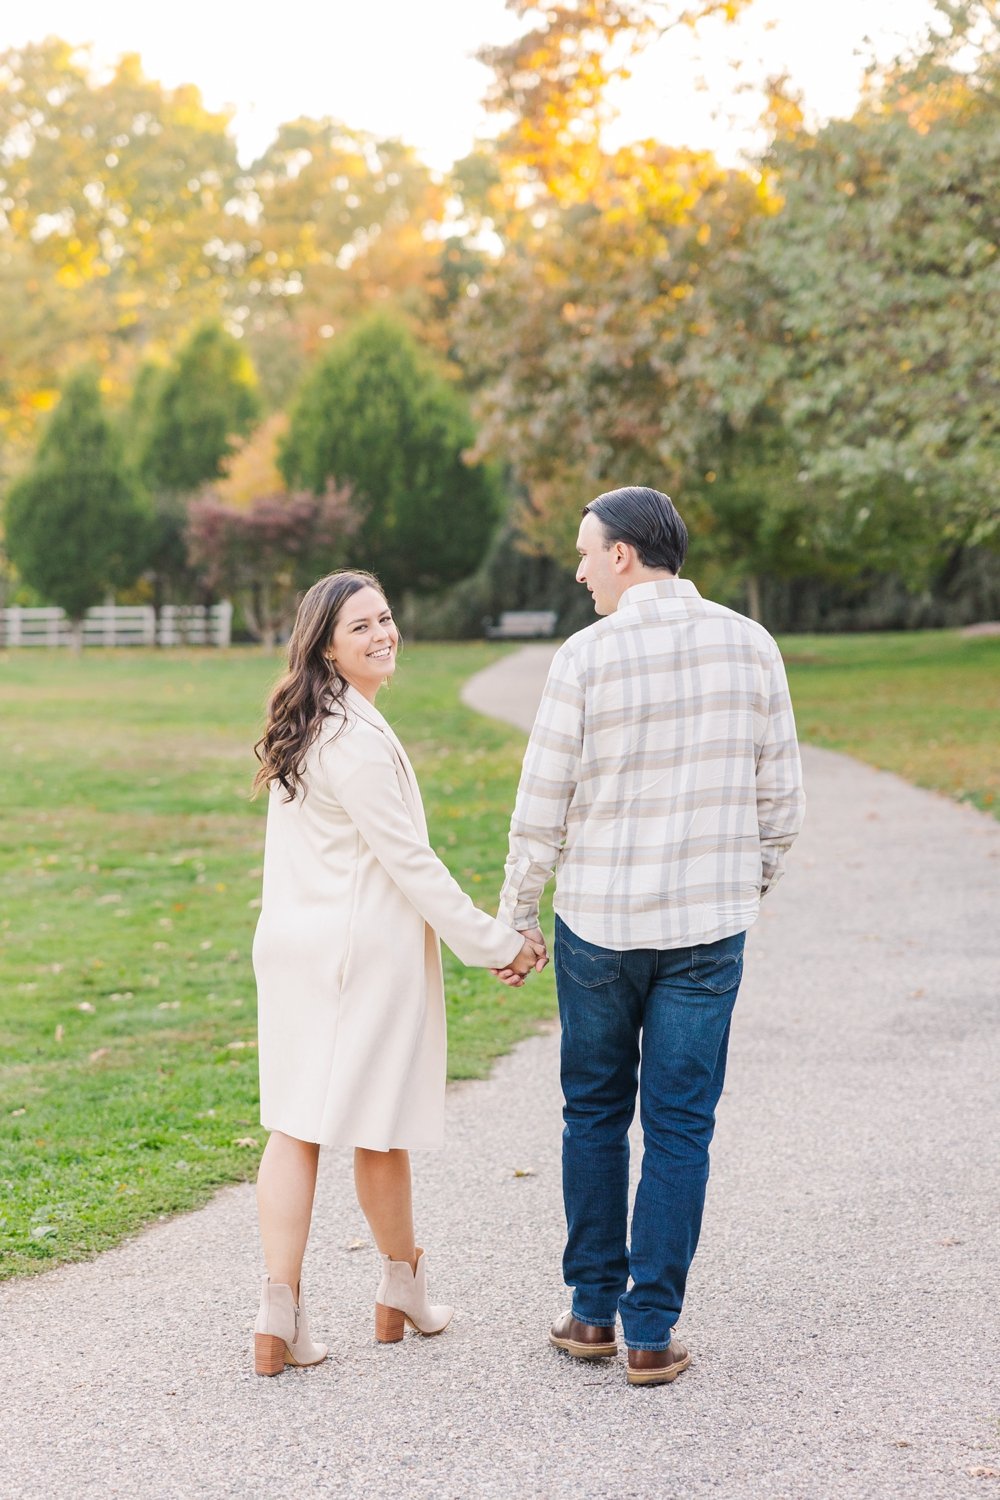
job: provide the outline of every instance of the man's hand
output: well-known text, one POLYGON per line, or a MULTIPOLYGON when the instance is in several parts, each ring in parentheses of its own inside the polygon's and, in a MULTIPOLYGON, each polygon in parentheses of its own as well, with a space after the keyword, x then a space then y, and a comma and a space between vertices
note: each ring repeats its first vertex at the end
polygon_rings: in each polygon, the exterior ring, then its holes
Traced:
POLYGON ((490 969, 492 974, 510 987, 521 987, 529 973, 533 971, 540 972, 549 962, 544 937, 540 929, 534 928, 521 932, 525 940, 519 954, 504 969, 490 969))
POLYGON ((549 961, 544 935, 539 927, 528 929, 521 929, 522 935, 536 950, 536 959, 534 966, 536 972, 541 972, 547 965, 549 961))

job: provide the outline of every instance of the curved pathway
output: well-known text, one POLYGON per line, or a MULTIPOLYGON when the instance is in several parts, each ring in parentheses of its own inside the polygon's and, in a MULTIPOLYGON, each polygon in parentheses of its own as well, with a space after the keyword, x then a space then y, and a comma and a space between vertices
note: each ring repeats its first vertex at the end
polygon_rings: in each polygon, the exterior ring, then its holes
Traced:
MULTIPOLYGON (((447 1150, 416 1159, 419 1225, 432 1254, 433 1286, 460 1309, 445 1337, 379 1349, 370 1333, 375 1257, 352 1195, 348 1153, 325 1154, 307 1285, 315 1326, 333 1347, 327 1364, 266 1382, 249 1373, 248 1336, 259 1269, 252 1188, 226 1189, 204 1210, 156 1227, 96 1261, 0 1287, 0 1492, 6 1500, 287 1496, 688 1500, 946 1500, 1000 1493, 1000 1283, 997 1239, 1000 1046, 995 1019, 1000 934, 995 897, 1000 871, 1000 824, 838 755, 807 749, 808 825, 752 936, 714 1151, 713 1183, 682 1325, 696 1361, 673 1387, 627 1389, 620 1361, 584 1368, 545 1346, 547 1322, 562 1307, 557 1038, 549 1031, 500 1061, 490 1081, 452 1088, 447 1150)), ((521 724, 530 721, 551 650, 535 646, 506 658, 469 685, 466 701, 521 724)))

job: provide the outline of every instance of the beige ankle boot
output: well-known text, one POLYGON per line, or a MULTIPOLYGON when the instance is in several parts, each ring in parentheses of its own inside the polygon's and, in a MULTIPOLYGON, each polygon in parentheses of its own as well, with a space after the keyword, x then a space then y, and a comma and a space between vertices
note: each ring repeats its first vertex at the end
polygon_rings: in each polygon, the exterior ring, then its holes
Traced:
POLYGON ((312 1340, 301 1292, 297 1304, 290 1286, 273 1283, 266 1274, 262 1280, 260 1305, 254 1332, 255 1372, 259 1375, 274 1376, 288 1364, 302 1366, 317 1364, 327 1357, 327 1347, 312 1340))
POLYGON ((396 1342, 403 1338, 405 1322, 424 1336, 436 1335, 446 1328, 454 1313, 450 1306, 430 1304, 427 1294, 425 1257, 422 1249, 417 1249, 417 1271, 413 1271, 408 1261, 395 1261, 383 1255, 383 1272, 376 1299, 376 1339, 380 1342, 396 1342))

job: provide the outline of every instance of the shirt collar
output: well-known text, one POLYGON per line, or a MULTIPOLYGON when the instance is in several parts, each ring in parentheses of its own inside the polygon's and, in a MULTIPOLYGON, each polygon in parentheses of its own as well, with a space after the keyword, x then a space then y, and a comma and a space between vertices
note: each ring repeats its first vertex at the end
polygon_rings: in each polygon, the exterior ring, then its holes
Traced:
POLYGON ((644 582, 634 585, 625 590, 619 599, 618 610, 647 600, 656 599, 670 600, 688 598, 700 598, 699 592, 694 584, 688 580, 675 577, 644 582))

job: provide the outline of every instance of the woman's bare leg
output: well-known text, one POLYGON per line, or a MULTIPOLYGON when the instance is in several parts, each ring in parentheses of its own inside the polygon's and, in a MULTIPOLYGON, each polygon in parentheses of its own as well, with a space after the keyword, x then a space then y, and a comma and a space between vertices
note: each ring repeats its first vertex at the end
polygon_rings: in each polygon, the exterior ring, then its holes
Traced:
POLYGON ((371 1230, 379 1252, 397 1261, 408 1261, 415 1272, 417 1259, 414 1238, 410 1165, 408 1152, 399 1148, 383 1152, 357 1147, 354 1154, 355 1181, 358 1201, 371 1230))
POLYGON ((309 1233, 318 1166, 319 1146, 274 1131, 270 1135, 261 1160, 257 1182, 257 1202, 265 1263, 271 1282, 291 1286, 294 1296, 298 1298, 302 1264, 309 1233))

